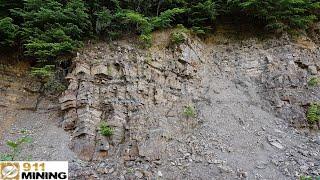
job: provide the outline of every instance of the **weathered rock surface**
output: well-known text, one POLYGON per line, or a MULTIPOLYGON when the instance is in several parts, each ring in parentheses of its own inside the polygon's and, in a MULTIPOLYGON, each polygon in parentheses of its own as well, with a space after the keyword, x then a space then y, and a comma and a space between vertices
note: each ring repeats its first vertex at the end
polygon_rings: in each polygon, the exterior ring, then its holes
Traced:
POLYGON ((308 126, 305 116, 306 108, 310 103, 319 101, 320 96, 319 92, 319 87, 308 87, 307 82, 311 77, 319 75, 318 70, 320 66, 319 58, 320 54, 319 47, 310 40, 306 39, 299 39, 294 42, 285 35, 279 39, 269 39, 264 42, 259 43, 257 40, 253 39, 242 41, 240 46, 238 42, 225 45, 219 45, 212 49, 212 57, 220 59, 216 61, 222 71, 226 73, 228 77, 234 78, 240 86, 245 85, 240 79, 244 77, 256 83, 259 95, 268 101, 279 117, 286 120, 296 127, 304 127, 308 126), (308 44, 300 42, 308 42, 308 44))
POLYGON ((32 139, 32 143, 28 143, 21 145, 21 152, 17 153, 15 160, 19 160, 23 161, 28 160, 71 160, 76 159, 75 153, 70 150, 68 146, 70 137, 68 133, 58 126, 62 120, 59 109, 59 104, 47 97, 41 96, 41 83, 27 74, 30 67, 29 63, 25 61, 19 61, 14 57, 8 57, 8 59, 4 59, 5 55, 0 58, 0 140, 0 153, 1 155, 9 153, 13 149, 8 148, 6 143, 8 140, 15 141, 24 136, 28 136, 32 139))
POLYGON ((307 133, 294 129, 308 126, 305 116, 306 109, 310 103, 320 101, 319 87, 308 87, 307 82, 311 77, 319 75, 320 63, 319 65, 320 48, 307 38, 293 40, 285 35, 280 38, 271 38, 262 41, 254 38, 235 40, 220 34, 213 36, 205 43, 195 38, 189 38, 186 43, 175 47, 168 47, 168 36, 165 32, 155 34, 154 46, 149 50, 141 50, 133 43, 122 41, 109 44, 103 43, 91 45, 79 53, 75 61, 75 69, 67 77, 70 83, 69 87, 60 98, 61 108, 64 112, 63 128, 71 132, 72 136, 71 147, 78 157, 89 162, 76 163, 71 166, 71 176, 76 179, 113 179, 117 177, 121 179, 244 179, 294 179, 302 175, 320 175, 319 133, 307 133), (115 130, 111 137, 104 137, 99 132, 100 122, 105 122, 115 130), (195 107, 195 117, 187 116, 185 112, 186 107, 195 107))

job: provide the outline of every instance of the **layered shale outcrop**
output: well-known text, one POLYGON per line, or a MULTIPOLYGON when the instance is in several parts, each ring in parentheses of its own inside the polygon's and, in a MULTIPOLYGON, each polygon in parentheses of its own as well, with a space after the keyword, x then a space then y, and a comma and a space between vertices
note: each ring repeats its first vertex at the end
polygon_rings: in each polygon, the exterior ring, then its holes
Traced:
MULTIPOLYGON (((301 37, 294 39, 284 35, 279 38, 269 38, 262 40, 255 38, 233 39, 220 32, 204 41, 189 35, 186 41, 179 45, 172 45, 167 32, 154 34, 154 45, 148 50, 141 49, 137 43, 127 40, 108 43, 91 44, 78 54, 74 61, 73 71, 65 78, 70 82, 68 88, 59 99, 64 114, 62 127, 71 134, 70 148, 82 159, 93 163, 93 171, 82 171, 90 169, 82 166, 74 167, 74 177, 89 177, 110 178, 114 177, 131 178, 145 178, 160 177, 177 179, 190 178, 219 178, 250 177, 274 178, 296 177, 303 174, 319 173, 319 141, 317 135, 304 136, 293 128, 310 128, 306 118, 306 112, 309 105, 320 100, 319 87, 310 87, 307 82, 313 77, 318 77, 320 68, 320 47, 307 37, 301 37), (103 122, 109 125, 115 131, 111 137, 102 136, 98 129, 103 122), (301 155, 301 151, 308 151, 307 155, 301 155), (314 162, 313 167, 306 162, 314 162)), ((317 129, 316 123, 313 128, 317 129)))
MULTIPOLYGON (((99 158, 104 155, 110 155, 117 153, 115 147, 122 145, 121 154, 130 159, 140 155, 155 160, 163 156, 165 140, 183 129, 183 125, 173 126, 182 116, 181 109, 191 104, 193 99, 198 96, 201 86, 201 80, 198 76, 197 69, 201 62, 201 58, 196 52, 200 47, 192 47, 185 45, 179 47, 182 52, 174 52, 170 49, 165 50, 154 53, 138 49, 121 42, 110 45, 100 44, 94 45, 80 54, 75 61, 75 70, 66 77, 71 84, 60 99, 62 111, 65 111, 63 126, 64 129, 72 131, 73 141, 72 147, 80 156, 87 160, 99 158), (105 138, 96 130, 101 122, 105 122, 115 130, 112 138, 105 138)), ((197 124, 196 120, 189 119, 190 123, 197 124)))

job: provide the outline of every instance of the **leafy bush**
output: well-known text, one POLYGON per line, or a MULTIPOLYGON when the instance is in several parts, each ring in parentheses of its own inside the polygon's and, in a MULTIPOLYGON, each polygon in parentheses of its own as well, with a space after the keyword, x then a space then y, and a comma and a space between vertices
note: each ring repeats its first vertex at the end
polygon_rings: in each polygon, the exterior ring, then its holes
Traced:
POLYGON ((191 29, 193 34, 198 35, 198 36, 205 35, 206 34, 205 29, 204 31, 201 27, 193 26, 195 27, 191 27, 193 28, 191 29))
POLYGON ((30 74, 34 77, 36 77, 44 81, 46 81, 52 77, 53 75, 54 77, 54 65, 45 65, 44 67, 36 68, 38 67, 33 67, 31 70, 30 74))
POLYGON ((209 31, 213 28, 211 28, 212 24, 215 20, 218 14, 217 11, 216 3, 212 0, 207 0, 205 1, 201 1, 194 5, 191 3, 192 7, 188 8, 188 25, 191 27, 197 27, 203 30, 204 31, 209 31))
POLYGON ((312 176, 300 176, 300 178, 298 179, 303 180, 313 180, 312 176))
POLYGON ((104 122, 100 124, 100 131, 99 129, 100 133, 104 136, 108 136, 106 137, 112 136, 114 132, 113 128, 110 127, 104 122))
POLYGON ((316 123, 320 121, 320 105, 318 103, 314 103, 310 105, 307 111, 307 118, 309 123, 312 124, 316 123))
POLYGON ((110 27, 114 17, 113 16, 111 13, 112 12, 108 9, 103 9, 95 14, 97 17, 95 30, 97 34, 102 35, 108 35, 108 30, 106 29, 110 27))
MULTIPOLYGON (((311 26, 320 16, 320 2, 316 0, 225 0, 159 0, 131 1, 109 0, 105 1, 99 0, 22 0, 1 0, 0 7, 0 47, 16 45, 16 47, 22 49, 26 55, 42 61, 49 61, 56 60, 57 57, 72 53, 78 48, 82 46, 82 41, 91 38, 95 35, 104 39, 107 38, 112 40, 126 34, 138 34, 145 47, 149 47, 152 42, 151 32, 155 30, 171 27, 179 24, 191 29, 196 34, 203 35, 213 30, 216 24, 223 22, 223 18, 227 17, 235 19, 240 22, 253 19, 252 24, 264 24, 266 29, 280 32, 295 29, 305 29, 311 26)), ((182 38, 181 34, 176 34, 177 39, 182 38)), ((50 61, 49 64, 55 64, 50 61)))
POLYGON ((97 28, 98 32, 104 32, 105 35, 109 30, 109 36, 111 32, 115 32, 115 31, 125 33, 133 30, 140 35, 139 40, 143 43, 145 47, 150 47, 152 39, 151 32, 156 29, 162 29, 160 28, 170 27, 174 17, 176 15, 184 12, 184 9, 175 8, 174 9, 170 9, 163 12, 157 17, 147 17, 142 14, 135 11, 129 10, 119 10, 112 16, 109 10, 103 10, 97 14, 97 28), (119 25, 114 25, 117 21, 121 21, 119 25), (110 31, 110 29, 114 29, 112 30, 110 31))
POLYGON ((128 24, 129 26, 132 25, 136 27, 136 29, 140 35, 140 39, 144 44, 146 47, 150 46, 151 42, 151 33, 153 29, 153 27, 151 23, 149 21, 151 20, 147 17, 146 17, 139 13, 132 11, 124 11, 122 15, 123 15, 124 23, 128 24))
POLYGON ((141 46, 146 48, 151 46, 152 44, 152 35, 150 34, 142 34, 139 36, 139 40, 144 44, 141 46))
POLYGON ((33 67, 31 70, 30 75, 39 79, 40 79, 43 84, 43 90, 47 93, 52 94, 56 94, 61 92, 65 90, 66 89, 66 85, 65 85, 58 80, 55 75, 56 75, 55 70, 55 66, 53 65, 45 65, 44 67, 36 68, 38 67, 33 67))
POLYGON ((55 72, 55 66, 53 65, 46 65, 43 67, 39 67, 41 68, 35 67, 34 66, 31 70, 30 75, 37 78, 41 80, 43 84, 44 90, 49 93, 57 93, 61 92, 66 89, 66 86, 58 80, 56 79, 55 72))
POLYGON ((182 8, 172 8, 174 9, 169 9, 165 11, 160 13, 160 15, 153 18, 151 23, 154 28, 159 29, 164 28, 171 27, 172 22, 175 16, 176 16, 185 12, 186 12, 186 10, 182 8))
POLYGON ((30 143, 32 142, 32 140, 31 138, 27 136, 23 136, 15 141, 8 140, 6 143, 6 145, 10 148, 10 152, 2 154, 0 154, 0 161, 12 161, 16 160, 16 158, 19 154, 21 150, 23 144, 30 143))
POLYGON ((80 41, 85 34, 90 25, 88 14, 86 12, 86 8, 82 0, 71 0, 64 4, 61 2, 54 0, 48 0, 44 1, 36 0, 24 0, 24 8, 17 8, 11 11, 15 16, 22 19, 20 33, 23 44, 26 49, 25 53, 27 55, 35 57, 41 60, 48 60, 72 51, 81 46, 80 41))
POLYGON ((17 33, 18 27, 18 26, 13 24, 13 19, 9 17, 4 17, 6 18, 0 19, 0 47, 9 46, 13 45, 15 41, 17 33))
POLYGON ((308 82, 308 86, 313 87, 318 86, 320 82, 319 78, 315 77, 312 77, 308 82))
POLYGON ((178 45, 185 42, 187 38, 187 36, 188 30, 182 26, 180 25, 181 26, 177 26, 177 28, 173 30, 173 31, 170 35, 170 44, 173 45, 178 45))
POLYGON ((238 4, 239 8, 244 11, 247 15, 255 17, 262 21, 266 22, 266 28, 272 30, 284 31, 291 29, 305 29, 311 25, 317 19, 317 15, 313 11, 320 8, 320 3, 312 0, 263 0, 265 1, 259 0, 246 0, 238 4))
POLYGON ((186 117, 188 117, 195 118, 196 116, 196 111, 194 107, 190 105, 189 105, 185 107, 183 113, 186 117))

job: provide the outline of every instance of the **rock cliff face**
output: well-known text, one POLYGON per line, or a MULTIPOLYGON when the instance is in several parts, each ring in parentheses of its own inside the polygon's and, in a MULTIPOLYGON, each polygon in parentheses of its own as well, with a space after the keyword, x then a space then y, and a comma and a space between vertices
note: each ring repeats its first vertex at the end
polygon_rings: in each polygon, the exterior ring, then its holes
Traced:
POLYGON ((189 35, 185 43, 174 46, 169 44, 170 31, 154 33, 154 45, 148 50, 141 49, 136 41, 132 39, 108 43, 100 43, 88 45, 78 54, 73 63, 72 71, 65 77, 69 82, 68 88, 59 98, 59 103, 41 94, 41 84, 27 75, 29 65, 20 61, 18 64, 8 64, 9 60, 0 60, 0 126, 0 152, 6 151, 5 140, 15 139, 21 136, 20 130, 31 136, 35 141, 24 149, 21 156, 30 156, 35 160, 68 160, 70 164, 70 179, 234 179, 296 179, 303 175, 320 176, 320 140, 319 127, 315 123, 310 130, 306 117, 306 110, 311 103, 320 101, 319 86, 311 87, 306 84, 313 77, 319 77, 320 65, 319 31, 315 30, 312 36, 313 40, 303 36, 295 38, 285 35, 262 40, 254 37, 246 38, 234 37, 233 33, 218 30, 214 35, 202 41, 189 35), (100 134, 99 127, 104 122, 114 129, 113 136, 107 137, 100 134))
POLYGON ((50 98, 44 97, 41 93, 41 83, 27 74, 31 65, 26 61, 20 61, 15 57, 1 56, 0 61, 0 144, 0 154, 5 154, 11 151, 9 150, 6 144, 7 139, 15 141, 20 138, 26 135, 32 137, 32 143, 24 145, 21 153, 17 153, 17 160, 27 160, 28 158, 34 160, 70 160, 74 159, 75 155, 68 147, 70 137, 68 133, 58 126, 62 118, 59 110, 60 106, 55 101, 51 101, 50 98))
POLYGON ((61 98, 62 108, 65 112, 65 120, 62 126, 67 130, 73 130, 73 148, 82 157, 87 160, 97 159, 101 155, 112 155, 113 147, 126 144, 121 154, 130 159, 139 155, 146 156, 152 160, 159 159, 164 150, 165 139, 170 137, 185 129, 184 124, 188 122, 194 125, 198 123, 196 119, 184 119, 182 111, 184 106, 191 105, 194 98, 200 98, 201 80, 197 73, 197 66, 201 66, 201 58, 196 52, 200 47, 193 47, 186 45, 182 45, 184 52, 174 51, 170 49, 156 50, 152 52, 142 51, 123 42, 107 46, 103 44, 98 44, 82 53, 77 57, 75 70, 68 77, 70 84, 69 88, 61 98), (111 139, 104 138, 96 131, 100 122, 105 122, 114 128, 114 134, 111 139), (183 118, 184 123, 180 123, 183 118))
POLYGON ((306 37, 293 39, 285 35, 279 38, 269 38, 263 41, 253 38, 235 40, 218 33, 205 41, 189 36, 185 43, 175 46, 169 46, 168 32, 154 34, 154 46, 148 50, 140 50, 135 42, 120 41, 109 44, 100 43, 89 46, 79 53, 74 62, 74 70, 66 77, 70 84, 59 100, 64 116, 62 127, 71 133, 72 138, 70 146, 80 159, 91 162, 73 165, 71 173, 74 178, 91 178, 110 179, 117 177, 128 179, 144 178, 185 179, 240 178, 287 179, 296 178, 303 174, 320 175, 319 149, 320 145, 319 133, 305 134, 295 129, 309 126, 306 119, 306 110, 310 103, 320 101, 319 87, 308 87, 307 82, 311 77, 319 75, 320 65, 320 47, 306 37), (115 130, 111 137, 102 136, 99 132, 99 125, 104 121, 115 130))
POLYGON ((250 39, 239 43, 238 42, 225 45, 221 45, 211 48, 212 52, 213 58, 222 71, 229 75, 227 76, 241 82, 243 78, 249 78, 257 87, 259 96, 270 103, 272 109, 275 110, 277 116, 288 121, 289 123, 297 128, 308 126, 305 114, 306 108, 310 103, 319 101, 319 88, 308 87, 307 82, 313 77, 317 77, 320 67, 320 63, 319 59, 320 55, 319 47, 306 37, 300 37, 294 41, 286 36, 276 39, 271 39, 261 42, 254 39, 250 39))

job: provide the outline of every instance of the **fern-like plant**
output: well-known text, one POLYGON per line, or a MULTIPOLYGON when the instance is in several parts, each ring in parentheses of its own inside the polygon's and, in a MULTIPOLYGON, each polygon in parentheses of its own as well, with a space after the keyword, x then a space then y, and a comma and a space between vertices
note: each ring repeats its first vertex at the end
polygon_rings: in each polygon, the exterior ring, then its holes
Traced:
POLYGON ((113 135, 114 131, 114 129, 110 127, 109 126, 106 122, 104 122, 100 124, 100 126, 99 130, 101 134, 102 135, 108 137, 113 135))
POLYGON ((239 3, 239 8, 243 10, 248 16, 252 16, 267 24, 266 25, 266 29, 273 30, 283 31, 291 29, 305 29, 311 25, 311 24, 317 20, 317 16, 313 11, 320 8, 320 3, 312 0, 264 0, 266 1, 258 0, 246 0, 239 3))
POLYGON ((320 105, 318 103, 314 103, 310 105, 307 111, 307 118, 309 123, 312 124, 316 123, 320 121, 320 105))

